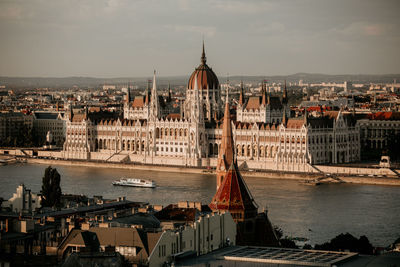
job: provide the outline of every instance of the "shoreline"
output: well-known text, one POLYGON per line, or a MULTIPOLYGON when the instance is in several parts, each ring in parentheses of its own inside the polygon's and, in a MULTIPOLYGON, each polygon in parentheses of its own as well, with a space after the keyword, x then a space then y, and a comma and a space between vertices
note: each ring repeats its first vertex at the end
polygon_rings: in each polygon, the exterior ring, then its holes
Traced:
MULTIPOLYGON (((190 173, 209 175, 215 175, 215 171, 210 172, 202 168, 167 166, 148 165, 140 164, 111 163, 88 161, 62 160, 26 158, 26 162, 29 163, 50 165, 76 166, 102 168, 112 168, 136 170, 149 170, 159 172, 168 172, 185 173, 192 174, 190 173)), ((312 173, 299 173, 275 171, 245 171, 241 170, 242 175, 245 177, 253 177, 278 180, 281 179, 299 181, 312 180, 321 176, 320 174, 312 173)), ((396 186, 400 186, 400 178, 378 177, 363 177, 355 176, 337 175, 343 183, 379 185, 396 186)), ((326 183, 336 183, 332 181, 326 183)))

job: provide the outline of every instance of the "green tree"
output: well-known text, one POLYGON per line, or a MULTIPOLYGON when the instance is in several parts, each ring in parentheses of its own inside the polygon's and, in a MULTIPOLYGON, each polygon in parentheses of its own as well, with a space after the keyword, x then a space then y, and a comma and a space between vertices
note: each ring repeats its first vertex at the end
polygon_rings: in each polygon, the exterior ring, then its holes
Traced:
POLYGON ((60 205, 61 195, 62 193, 60 185, 60 175, 56 169, 52 169, 50 165, 49 167, 45 169, 45 171, 44 175, 42 179, 42 188, 41 192, 42 196, 42 203, 41 201, 42 206, 47 207, 55 207, 53 206, 59 207, 60 205))

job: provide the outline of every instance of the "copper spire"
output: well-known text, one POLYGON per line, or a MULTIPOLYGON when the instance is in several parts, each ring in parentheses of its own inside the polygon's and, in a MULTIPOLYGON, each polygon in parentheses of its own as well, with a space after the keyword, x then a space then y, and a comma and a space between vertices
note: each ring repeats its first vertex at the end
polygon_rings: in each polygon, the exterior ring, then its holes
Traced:
POLYGON ((201 62, 204 66, 206 63, 206 59, 205 50, 204 41, 203 39, 202 54, 201 58, 201 62))
POLYGON ((222 132, 221 143, 218 158, 216 171, 217 177, 217 188, 219 187, 222 181, 225 176, 228 169, 232 163, 234 159, 234 149, 232 129, 231 124, 229 107, 229 103, 230 102, 226 101, 225 108, 223 126, 222 132))

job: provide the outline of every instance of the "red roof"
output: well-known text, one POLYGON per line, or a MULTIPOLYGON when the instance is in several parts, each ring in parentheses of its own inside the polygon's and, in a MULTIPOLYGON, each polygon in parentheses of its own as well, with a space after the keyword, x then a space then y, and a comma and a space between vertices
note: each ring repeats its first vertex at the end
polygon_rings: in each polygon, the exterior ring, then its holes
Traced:
POLYGON ((372 113, 367 115, 367 118, 371 120, 400 120, 400 112, 378 112, 376 113, 372 113))
POLYGON ((213 211, 219 210, 238 211, 246 211, 257 210, 257 206, 240 173, 237 168, 237 164, 233 163, 230 168, 212 200, 209 206, 213 211))
POLYGON ((219 83, 218 79, 216 75, 210 67, 206 64, 206 60, 204 48, 204 44, 203 47, 203 51, 201 59, 201 63, 192 74, 189 79, 188 85, 188 89, 195 89, 195 82, 197 79, 197 85, 199 90, 206 89, 219 88, 219 83))

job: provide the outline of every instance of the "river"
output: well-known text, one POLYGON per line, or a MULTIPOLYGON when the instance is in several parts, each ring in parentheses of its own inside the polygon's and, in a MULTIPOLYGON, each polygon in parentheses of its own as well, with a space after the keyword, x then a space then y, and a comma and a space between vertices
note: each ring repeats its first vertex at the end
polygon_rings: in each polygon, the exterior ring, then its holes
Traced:
MULTIPOLYGON (((326 184, 318 186, 308 186, 295 181, 245 177, 246 182, 261 210, 267 207, 270 220, 273 224, 281 227, 287 236, 308 238, 310 244, 320 243, 328 241, 340 233, 348 232, 355 236, 366 235, 374 246, 387 246, 400 236, 400 188, 388 186, 344 184, 326 184)), ((149 171, 69 166, 61 166, 55 166, 61 175, 61 185, 63 193, 84 194, 88 196, 101 195, 105 198, 116 198, 120 196, 126 196, 129 200, 146 202, 165 205, 182 201, 200 201, 204 204, 209 203, 215 192, 215 175, 191 174, 152 171, 153 167, 149 166, 149 171), (148 189, 112 186, 110 182, 124 176, 131 177, 149 178, 156 181, 158 187, 154 189, 148 189)), ((41 181, 46 165, 36 164, 13 164, 0 167, 0 197, 7 199, 11 197, 19 184, 23 183, 34 192, 39 192, 41 188, 41 181)))

